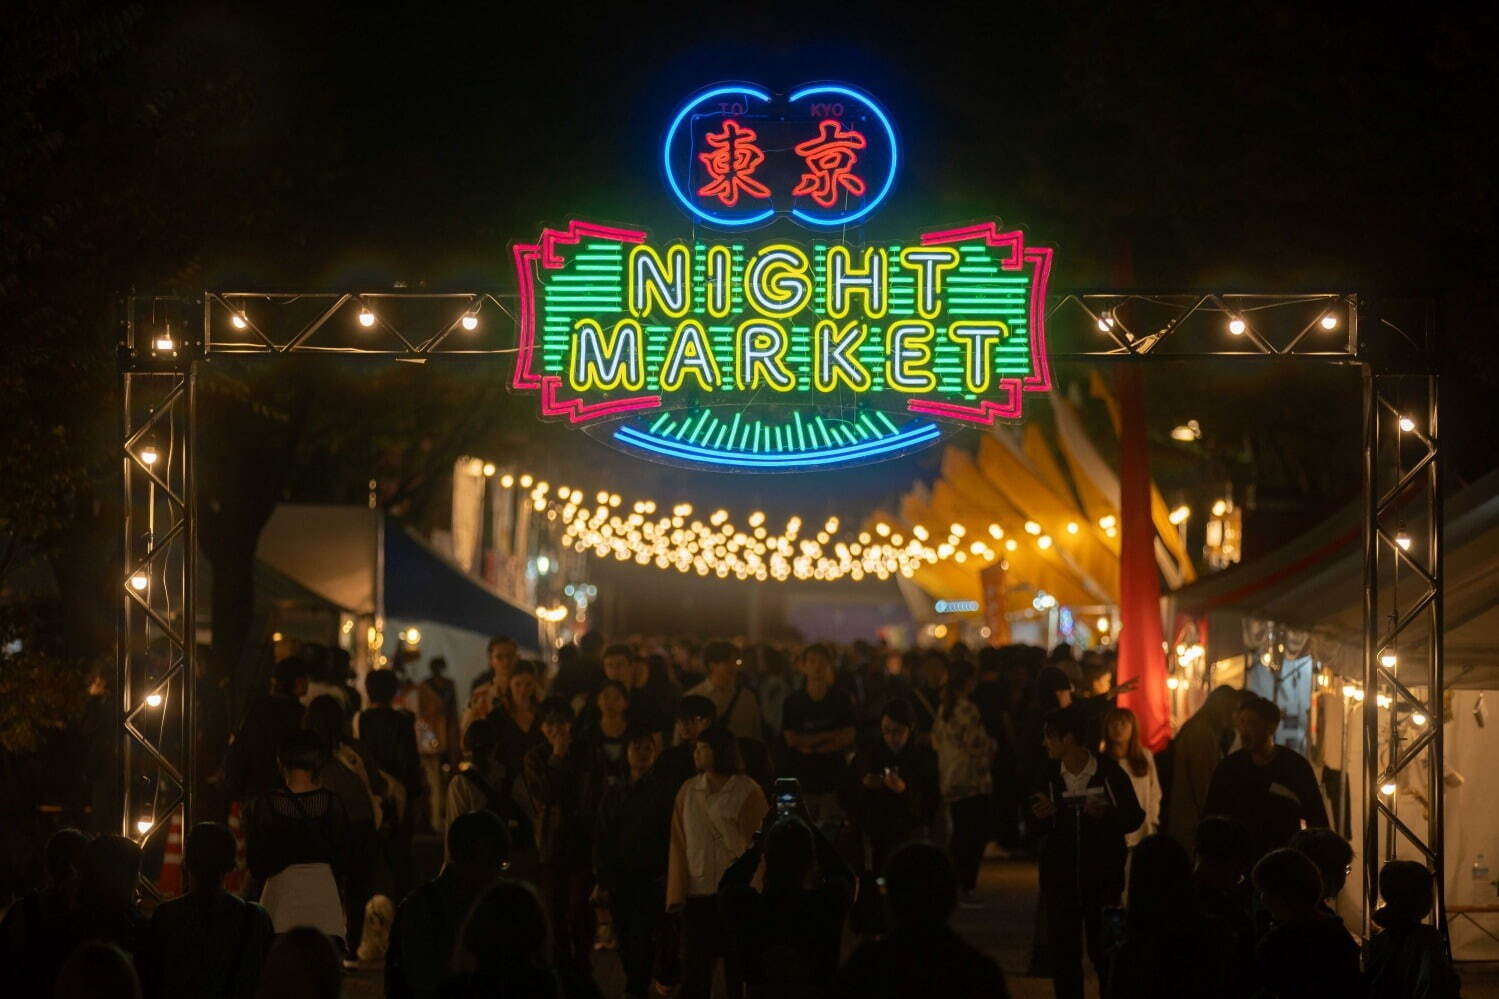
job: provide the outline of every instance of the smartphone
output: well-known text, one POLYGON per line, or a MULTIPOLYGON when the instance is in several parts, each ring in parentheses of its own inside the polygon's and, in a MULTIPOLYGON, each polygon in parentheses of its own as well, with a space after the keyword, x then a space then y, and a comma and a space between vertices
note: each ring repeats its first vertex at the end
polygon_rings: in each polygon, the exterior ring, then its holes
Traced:
POLYGON ((778 815, 798 814, 802 806, 799 780, 795 778, 777 778, 774 785, 773 792, 775 809, 778 815))

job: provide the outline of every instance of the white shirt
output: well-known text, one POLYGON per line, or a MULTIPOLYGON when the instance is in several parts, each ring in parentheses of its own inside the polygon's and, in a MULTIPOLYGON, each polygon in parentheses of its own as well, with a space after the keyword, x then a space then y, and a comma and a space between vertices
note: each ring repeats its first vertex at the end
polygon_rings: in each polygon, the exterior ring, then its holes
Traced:
POLYGON ((1098 763, 1096 757, 1090 752, 1087 764, 1080 773, 1074 774, 1068 770, 1064 761, 1059 768, 1066 791, 1072 793, 1080 793, 1085 791, 1098 769, 1098 763))
POLYGON ((713 685, 711 681, 706 679, 686 693, 705 696, 714 703, 717 714, 717 721, 739 738, 761 741, 763 737, 760 708, 754 692, 746 688, 731 686, 720 688, 713 685), (732 717, 724 717, 732 704, 732 717))
POLYGON ((694 896, 715 895, 723 874, 749 846, 749 838, 742 826, 741 818, 750 799, 763 796, 755 781, 742 775, 731 775, 716 794, 711 790, 705 773, 684 783, 679 793, 683 832, 685 836, 685 856, 688 894, 694 896))
POLYGON ((1159 825, 1162 791, 1153 755, 1149 750, 1141 747, 1147 763, 1146 774, 1137 777, 1126 759, 1118 761, 1131 781, 1138 801, 1146 816, 1140 827, 1126 836, 1126 845, 1132 847, 1156 831, 1159 825))

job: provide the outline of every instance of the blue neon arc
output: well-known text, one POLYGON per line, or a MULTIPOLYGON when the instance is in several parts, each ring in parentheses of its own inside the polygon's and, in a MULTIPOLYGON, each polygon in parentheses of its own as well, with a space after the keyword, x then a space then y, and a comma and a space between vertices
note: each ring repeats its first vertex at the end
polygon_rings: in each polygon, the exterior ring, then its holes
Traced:
POLYGON ((680 108, 667 131, 663 147, 663 165, 668 184, 676 197, 689 211, 705 221, 722 226, 747 226, 765 221, 775 215, 773 208, 752 216, 734 219, 722 218, 701 209, 683 192, 677 183, 671 167, 672 144, 683 121, 692 109, 710 98, 729 95, 740 95, 757 99, 768 104, 771 96, 768 92, 750 85, 733 85, 713 88, 696 95, 680 108))
POLYGON ((835 447, 818 449, 792 454, 747 453, 712 449, 662 437, 628 425, 615 431, 614 438, 624 444, 671 458, 699 463, 746 468, 773 468, 787 470, 805 466, 820 466, 838 464, 885 455, 935 441, 941 434, 936 424, 924 423, 910 427, 890 437, 835 447))
POLYGON ((889 141, 890 161, 884 185, 877 196, 857 211, 834 218, 820 218, 798 209, 792 209, 791 215, 801 221, 812 225, 827 226, 844 225, 858 220, 874 210, 887 196, 895 179, 898 163, 898 144, 893 126, 883 111, 871 97, 851 87, 831 84, 815 84, 793 92, 788 99, 792 103, 816 94, 835 94, 856 99, 872 110, 885 130, 889 141))

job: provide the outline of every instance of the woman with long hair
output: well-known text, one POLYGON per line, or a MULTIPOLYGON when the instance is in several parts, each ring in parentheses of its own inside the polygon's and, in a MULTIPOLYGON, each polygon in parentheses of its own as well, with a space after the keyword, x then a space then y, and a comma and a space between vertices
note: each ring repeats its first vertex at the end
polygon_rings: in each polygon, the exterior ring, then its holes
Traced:
POLYGON ((933 747, 937 751, 942 796, 949 809, 951 830, 950 848, 966 905, 973 903, 980 863, 990 830, 990 797, 992 793, 992 760, 997 746, 983 724, 979 710, 972 697, 977 678, 973 662, 955 658, 947 667, 947 677, 932 731, 933 747))
POLYGON ((515 778, 520 773, 526 754, 546 741, 538 724, 541 695, 540 672, 535 661, 523 660, 514 664, 507 682, 507 689, 501 703, 503 710, 490 715, 499 736, 499 746, 496 757, 504 772, 503 783, 499 790, 506 796, 511 794, 515 778))
POLYGON ((1141 826, 1126 836, 1126 845, 1132 848, 1158 829, 1162 795, 1162 791, 1153 755, 1141 744, 1137 718, 1130 709, 1117 707, 1108 711, 1104 717, 1106 751, 1121 767, 1130 778, 1138 800, 1146 816, 1141 826))

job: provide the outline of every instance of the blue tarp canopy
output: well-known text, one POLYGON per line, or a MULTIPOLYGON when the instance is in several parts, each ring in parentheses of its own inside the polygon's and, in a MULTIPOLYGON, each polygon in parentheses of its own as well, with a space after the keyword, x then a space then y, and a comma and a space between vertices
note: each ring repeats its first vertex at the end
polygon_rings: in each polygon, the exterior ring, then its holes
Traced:
POLYGON ((508 600, 479 581, 461 572, 395 522, 386 521, 384 535, 384 605, 386 618, 413 621, 430 621, 485 635, 505 634, 513 637, 523 649, 539 648, 538 622, 534 614, 508 600))

